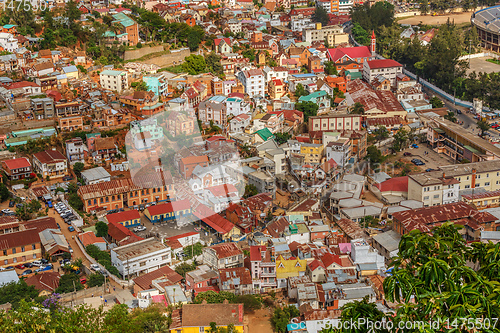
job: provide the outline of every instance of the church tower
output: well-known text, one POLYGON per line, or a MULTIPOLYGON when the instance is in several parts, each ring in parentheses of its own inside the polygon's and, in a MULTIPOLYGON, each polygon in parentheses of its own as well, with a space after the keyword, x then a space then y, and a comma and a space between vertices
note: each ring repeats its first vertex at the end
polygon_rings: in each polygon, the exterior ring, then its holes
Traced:
POLYGON ((374 56, 376 52, 376 37, 374 31, 372 31, 371 42, 371 50, 370 48, 372 56, 374 56))

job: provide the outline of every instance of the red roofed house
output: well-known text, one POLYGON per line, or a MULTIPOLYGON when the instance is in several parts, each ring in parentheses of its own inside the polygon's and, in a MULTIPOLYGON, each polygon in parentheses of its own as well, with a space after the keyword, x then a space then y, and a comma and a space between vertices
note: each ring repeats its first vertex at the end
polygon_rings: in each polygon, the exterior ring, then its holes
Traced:
POLYGON ((359 47, 352 47, 342 48, 328 49, 327 53, 330 60, 336 64, 340 64, 345 63, 350 61, 354 61, 358 63, 362 63, 369 60, 376 59, 368 46, 361 46, 359 47))
POLYGON ((32 167, 30 162, 27 158, 23 157, 24 158, 19 158, 2 161, 2 167, 6 174, 9 180, 15 180, 22 179, 30 177, 32 171, 32 167))
POLYGON ((205 154, 201 156, 189 156, 181 159, 179 163, 179 167, 180 171, 184 176, 187 180, 191 177, 192 173, 196 166, 208 167, 209 162, 208 158, 205 154))
POLYGON ((207 265, 203 264, 196 267, 196 269, 192 271, 187 273, 185 278, 186 282, 186 290, 194 290, 195 293, 200 290, 209 288, 214 286, 218 290, 218 284, 219 274, 218 270, 213 270, 207 265))
POLYGON ((111 222, 118 223, 128 228, 132 228, 140 225, 140 216, 139 211, 135 210, 130 210, 128 211, 120 212, 106 215, 106 219, 109 223, 111 222))
POLYGON ((282 80, 280 79, 272 79, 268 84, 268 91, 271 99, 280 99, 287 94, 287 90, 286 86, 282 80))
MULTIPOLYGON (((369 83, 372 84, 377 77, 382 76, 390 81, 392 87, 396 88, 396 81, 397 75, 402 73, 403 66, 396 61, 389 59, 377 59, 363 62, 363 79, 369 83)), ((380 79, 377 80, 380 81, 380 79)))
POLYGON ((192 214, 191 207, 191 203, 186 199, 182 200, 165 203, 152 206, 149 207, 144 210, 144 214, 153 224, 163 222, 172 222, 181 218, 181 217, 188 216, 192 214))
POLYGON ((226 218, 232 223, 238 226, 243 233, 249 233, 252 231, 252 227, 256 225, 253 213, 249 208, 235 203, 230 203, 226 210, 226 218))
POLYGON ((204 204, 200 204, 192 214, 200 220, 200 224, 214 236, 215 240, 219 241, 222 240, 228 240, 235 236, 239 236, 241 233, 239 228, 235 225, 215 212, 204 204))
POLYGON ((387 196, 399 197, 402 199, 408 198, 408 176, 401 177, 397 177, 388 179, 380 183, 373 184, 378 189, 379 193, 374 193, 378 197, 385 202, 389 203, 387 196))
POLYGON ((51 150, 46 150, 42 152, 37 153, 33 155, 33 162, 34 170, 38 173, 42 174, 43 177, 58 178, 63 177, 68 174, 68 167, 67 158, 62 154, 54 148, 51 150))
POLYGON ((252 277, 248 268, 242 267, 232 267, 234 268, 219 269, 219 289, 222 291, 227 291, 233 293, 237 295, 244 295, 248 294, 253 293, 252 277))
POLYGON ((24 280, 28 286, 34 286, 39 292, 39 296, 48 296, 54 292, 59 286, 60 274, 57 272, 52 272, 49 271, 45 272, 41 272, 38 274, 33 275, 24 280))
POLYGON ((83 246, 85 247, 89 245, 94 245, 98 247, 101 251, 106 251, 107 249, 107 244, 104 238, 102 237, 97 237, 92 231, 88 231, 80 234, 79 233, 78 238, 83 246))
POLYGON ((231 53, 232 52, 231 39, 229 38, 222 38, 218 39, 215 39, 214 42, 214 49, 216 53, 223 54, 231 53))
POLYGON ((150 289, 154 288, 153 285, 153 281, 159 279, 165 280, 164 279, 168 280, 169 285, 174 285, 182 280, 182 276, 177 273, 168 266, 164 266, 149 273, 140 276, 134 279, 134 293, 137 293, 141 291, 150 289))
POLYGON ((203 248, 203 263, 216 270, 235 267, 243 267, 244 258, 243 253, 236 243, 222 243, 212 246, 203 248))
POLYGON ((311 281, 317 283, 326 282, 326 274, 327 276, 325 265, 320 260, 316 259, 313 259, 315 260, 309 262, 306 268, 306 275, 309 275, 311 281))
POLYGON ((42 246, 38 230, 35 228, 0 235, 0 266, 4 267, 16 265, 34 261, 42 258, 42 246))
MULTIPOLYGON (((250 270, 252 277, 253 281, 254 289, 264 291, 269 288, 277 288, 276 271, 276 264, 272 257, 271 253, 271 249, 269 249, 265 246, 250 246, 250 256, 249 260, 250 266, 250 270)), ((246 260, 247 267, 248 265, 246 260)))
POLYGON ((131 231, 125 227, 118 223, 112 222, 108 222, 108 235, 112 242, 113 242, 119 246, 128 244, 143 240, 143 238, 136 235, 131 231))

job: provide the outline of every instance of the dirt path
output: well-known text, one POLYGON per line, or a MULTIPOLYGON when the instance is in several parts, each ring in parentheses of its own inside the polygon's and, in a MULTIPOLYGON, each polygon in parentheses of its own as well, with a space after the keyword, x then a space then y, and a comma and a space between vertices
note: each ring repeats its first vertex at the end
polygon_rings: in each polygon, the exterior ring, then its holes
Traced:
POLYGON ((270 320, 271 312, 270 308, 264 308, 259 310, 258 310, 251 314, 246 315, 246 320, 248 324, 246 327, 245 333, 273 333, 273 329, 270 320))
POLYGON ((415 16, 402 19, 397 22, 401 24, 406 24, 417 25, 421 23, 429 25, 439 25, 447 23, 448 18, 456 24, 466 23, 470 22, 472 12, 466 12, 464 13, 458 13, 442 15, 433 16, 429 15, 423 16, 415 16))

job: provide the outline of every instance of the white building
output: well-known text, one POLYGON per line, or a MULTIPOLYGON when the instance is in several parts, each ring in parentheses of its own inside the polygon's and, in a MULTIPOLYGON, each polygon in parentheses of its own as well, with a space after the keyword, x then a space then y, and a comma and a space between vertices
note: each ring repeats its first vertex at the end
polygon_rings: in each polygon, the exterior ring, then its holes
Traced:
POLYGON ((338 25, 334 25, 322 27, 321 23, 316 23, 316 27, 308 28, 303 29, 302 34, 302 40, 308 42, 320 41, 323 42, 326 40, 330 46, 342 44, 348 42, 349 40, 348 34, 344 33, 343 28, 338 25))
POLYGON ((301 31, 304 29, 309 28, 313 28, 315 25, 315 23, 309 18, 308 17, 304 18, 300 17, 302 18, 295 18, 291 19, 291 23, 290 21, 292 31, 301 31))
POLYGON ((86 185, 99 184, 97 183, 107 182, 111 180, 111 175, 102 167, 97 167, 91 169, 85 170, 81 172, 82 177, 86 185))
POLYGON ((243 133, 245 128, 250 125, 251 119, 251 117, 247 114, 241 114, 231 119, 229 123, 230 127, 230 132, 231 134, 238 133, 243 133))
POLYGON ((350 0, 340 0, 339 3, 339 13, 342 14, 349 14, 352 7, 353 7, 354 3, 354 1, 350 0))
POLYGON ((137 276, 142 273, 148 273, 166 265, 171 264, 171 248, 154 238, 148 238, 143 240, 122 246, 117 247, 111 250, 111 262, 113 266, 115 266, 123 277, 137 276))
POLYGON ((245 89, 245 93, 251 97, 258 96, 265 97, 265 88, 266 82, 265 84, 263 72, 259 69, 249 69, 251 70, 242 71, 238 73, 238 78, 244 87, 245 89))
POLYGON ((4 50, 9 52, 13 52, 19 48, 18 45, 18 40, 10 33, 0 33, 0 45, 4 50))
POLYGON ((397 75, 402 73, 403 66, 399 63, 391 59, 376 59, 376 60, 363 61, 363 79, 367 82, 371 84, 374 79, 378 76, 381 75, 390 81, 392 87, 396 87, 397 83, 396 81, 397 75))
POLYGON ((114 91, 120 93, 125 90, 129 88, 128 81, 128 77, 127 72, 123 71, 111 70, 106 70, 100 73, 100 83, 102 88, 114 91))
POLYGON ((283 81, 288 81, 288 71, 286 68, 282 67, 275 67, 271 68, 266 66, 263 70, 264 76, 265 74, 266 82, 272 81, 270 80, 275 79, 279 79, 283 81))
MULTIPOLYGON (((242 31, 242 25, 241 21, 234 19, 227 21, 228 26, 232 33, 236 34, 242 31)), ((230 8, 231 7, 235 5, 235 0, 229 0, 227 4, 230 8)))
POLYGON ((66 157, 54 148, 51 150, 46 150, 42 152, 37 153, 33 155, 33 166, 35 173, 40 173, 44 178, 48 177, 53 178, 57 178, 62 177, 68 174, 68 168, 67 161, 66 157))
POLYGON ((234 115, 232 116, 237 116, 242 114, 246 114, 250 112, 250 103, 246 102, 242 99, 237 97, 230 97, 225 100, 226 106, 226 110, 227 116, 234 115))
POLYGON ((84 163, 84 152, 86 149, 85 145, 80 137, 77 137, 66 141, 66 155, 71 166, 78 162, 84 163))
POLYGON ((383 269, 385 265, 385 258, 382 256, 374 249, 363 239, 355 239, 351 241, 351 257, 352 261, 356 264, 376 264, 378 269, 383 269))

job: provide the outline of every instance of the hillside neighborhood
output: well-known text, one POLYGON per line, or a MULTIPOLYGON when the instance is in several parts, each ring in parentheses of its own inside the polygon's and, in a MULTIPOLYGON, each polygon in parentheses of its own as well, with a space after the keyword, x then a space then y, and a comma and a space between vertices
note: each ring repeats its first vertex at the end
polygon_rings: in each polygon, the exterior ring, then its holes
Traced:
MULTIPOLYGON (((449 328, 452 317, 461 325, 471 318, 482 325, 500 313, 498 306, 498 243, 500 239, 500 134, 497 71, 466 76, 465 67, 474 65, 470 58, 491 57, 490 65, 498 66, 498 57, 478 18, 488 14, 470 6, 472 21, 464 28, 449 22, 434 26, 397 23, 398 17, 429 13, 424 5, 377 1, 272 0, 210 1, 94 1, 29 3, 24 11, 3 7, 0 21, 0 307, 5 327, 18 327, 66 309, 95 320, 95 332, 335 332, 352 318, 397 323, 444 318, 435 332, 449 328), (461 46, 443 45, 455 33, 461 46)), ((433 0, 430 13, 444 15, 452 9, 439 9, 433 0)))

